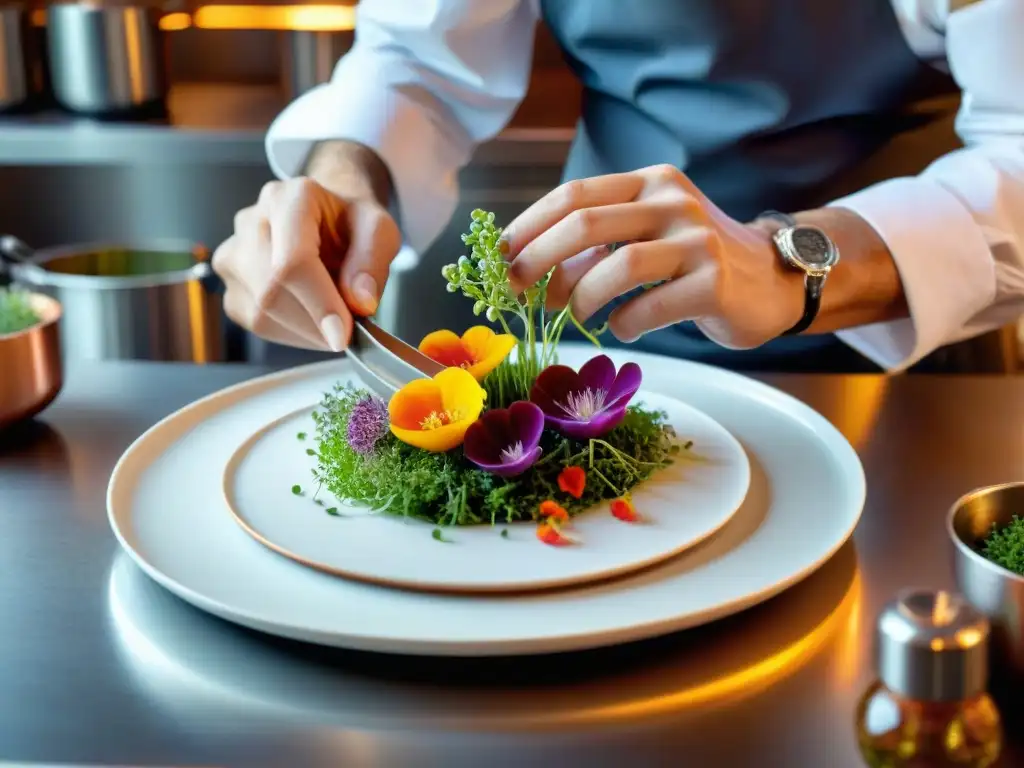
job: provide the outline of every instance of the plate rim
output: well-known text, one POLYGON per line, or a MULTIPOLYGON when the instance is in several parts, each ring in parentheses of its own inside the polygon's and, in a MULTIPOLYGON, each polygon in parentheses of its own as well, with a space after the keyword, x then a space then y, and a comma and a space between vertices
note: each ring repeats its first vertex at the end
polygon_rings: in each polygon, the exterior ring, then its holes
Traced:
MULTIPOLYGON (((699 612, 646 621, 603 631, 599 636, 587 630, 562 633, 556 637, 477 641, 428 639, 410 642, 406 639, 385 637, 351 628, 343 632, 297 627, 275 619, 271 613, 234 608, 174 580, 150 563, 132 546, 119 526, 112 499, 120 483, 124 483, 125 467, 142 444, 170 423, 221 398, 226 398, 248 387, 260 393, 284 381, 312 376, 339 365, 348 366, 346 358, 317 362, 260 375, 220 389, 191 402, 160 419, 129 444, 115 464, 106 492, 107 519, 121 548, 144 573, 173 594, 196 607, 229 622, 277 636, 311 643, 356 650, 422 656, 515 656, 584 650, 668 634, 729 616, 766 601, 813 574, 849 540, 861 518, 866 500, 866 479, 860 457, 839 430, 815 409, 788 393, 740 373, 689 360, 676 360, 658 354, 632 352, 632 358, 674 362, 742 386, 764 406, 799 413, 802 420, 846 455, 843 465, 856 472, 847 479, 857 508, 843 534, 813 562, 753 594, 727 601, 699 612)), ((565 349, 589 349, 586 344, 566 343, 565 349)))
MULTIPOLYGON (((595 586, 652 569, 699 546, 718 533, 734 519, 749 493, 752 474, 748 454, 740 441, 714 418, 695 407, 670 395, 647 391, 647 395, 672 400, 676 406, 710 423, 723 436, 742 459, 743 485, 739 497, 715 524, 668 551, 661 551, 640 562, 631 562, 602 572, 594 576, 566 576, 511 588, 500 584, 456 587, 444 582, 422 581, 416 584, 397 578, 375 577, 312 559, 271 540, 268 535, 256 529, 237 507, 233 480, 241 463, 251 452, 258 441, 271 431, 305 411, 317 409, 316 405, 306 405, 292 410, 271 420, 246 437, 230 455, 221 474, 221 493, 228 512, 245 533, 272 552, 302 565, 332 576, 388 588, 441 595, 468 596, 513 596, 529 595, 575 587, 595 586)), ((640 401, 645 390, 640 390, 635 398, 640 401)))

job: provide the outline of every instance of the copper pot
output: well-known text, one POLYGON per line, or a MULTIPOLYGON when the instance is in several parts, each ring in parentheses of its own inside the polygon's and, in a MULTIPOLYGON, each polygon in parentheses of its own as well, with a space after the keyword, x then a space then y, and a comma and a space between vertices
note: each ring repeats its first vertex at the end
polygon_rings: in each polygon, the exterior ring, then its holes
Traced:
POLYGON ((62 312, 61 305, 55 300, 39 293, 30 293, 29 300, 41 322, 24 330, 9 334, 0 335, 0 429, 37 415, 51 403, 60 391, 63 383, 59 327, 62 312))

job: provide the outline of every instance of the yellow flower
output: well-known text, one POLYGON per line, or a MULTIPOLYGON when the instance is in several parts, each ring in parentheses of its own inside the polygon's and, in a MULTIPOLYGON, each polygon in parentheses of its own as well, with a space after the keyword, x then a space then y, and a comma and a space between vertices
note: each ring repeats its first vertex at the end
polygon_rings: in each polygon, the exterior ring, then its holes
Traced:
POLYGON ((486 393, 471 374, 462 368, 455 367, 445 369, 432 378, 415 380, 403 387, 391 397, 388 407, 391 431, 400 440, 415 447, 432 452, 445 452, 461 444, 470 425, 476 421, 483 409, 486 393))
POLYGON ((466 331, 461 338, 450 330, 440 330, 427 335, 420 343, 419 350, 428 357, 445 366, 463 368, 473 375, 477 381, 481 381, 506 358, 517 342, 515 336, 508 334, 497 334, 488 326, 474 326, 466 331))

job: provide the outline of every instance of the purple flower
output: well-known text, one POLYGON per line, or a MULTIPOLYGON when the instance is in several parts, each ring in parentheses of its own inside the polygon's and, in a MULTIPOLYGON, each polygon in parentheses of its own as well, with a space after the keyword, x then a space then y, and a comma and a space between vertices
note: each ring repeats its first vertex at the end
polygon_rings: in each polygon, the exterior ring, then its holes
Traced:
POLYGON ((542 451, 539 445, 544 425, 544 415, 540 408, 528 401, 517 401, 507 409, 493 409, 486 411, 467 430, 464 442, 464 453, 469 460, 486 471, 505 477, 510 477, 521 474, 536 462, 542 451))
POLYGON ((357 402, 350 412, 346 435, 348 443, 353 450, 364 456, 372 453, 380 439, 389 432, 389 417, 387 405, 382 399, 374 396, 366 396, 357 402))
POLYGON ((614 363, 605 355, 599 355, 588 361, 578 373, 571 368, 561 365, 550 366, 541 372, 531 390, 530 399, 539 406, 544 413, 548 425, 565 436, 579 440, 586 440, 598 437, 610 431, 623 420, 629 402, 641 385, 642 375, 640 367, 635 363, 625 363, 616 374, 614 363))

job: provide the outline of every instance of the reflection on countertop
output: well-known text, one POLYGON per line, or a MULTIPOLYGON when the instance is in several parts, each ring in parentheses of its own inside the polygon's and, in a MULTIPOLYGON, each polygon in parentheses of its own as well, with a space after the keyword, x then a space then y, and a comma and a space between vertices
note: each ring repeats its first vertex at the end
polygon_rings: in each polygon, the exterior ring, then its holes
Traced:
POLYGON ((847 544, 821 571, 785 594, 743 614, 681 635, 599 651, 543 657, 496 659, 432 659, 426 666, 416 659, 336 650, 272 638, 216 620, 181 602, 151 581, 123 554, 116 558, 107 584, 108 610, 121 654, 136 683, 176 720, 193 718, 215 709, 221 718, 264 716, 300 724, 378 730, 554 730, 572 734, 628 724, 661 722, 703 709, 733 705, 784 679, 812 660, 825 645, 832 646, 834 688, 847 691, 862 660, 846 657, 858 653, 861 583, 854 546, 847 544))

